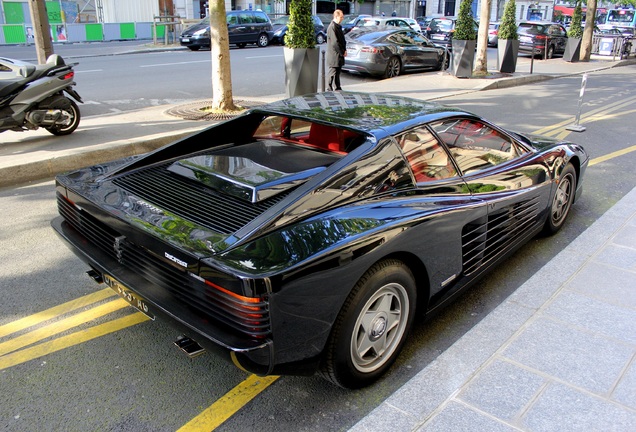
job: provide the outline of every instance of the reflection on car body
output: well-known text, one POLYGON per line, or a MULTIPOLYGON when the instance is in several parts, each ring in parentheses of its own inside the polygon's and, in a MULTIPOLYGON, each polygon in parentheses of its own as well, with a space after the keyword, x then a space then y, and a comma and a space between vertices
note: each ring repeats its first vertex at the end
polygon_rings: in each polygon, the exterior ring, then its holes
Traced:
POLYGON ((559 231, 580 192, 589 157, 577 144, 506 131, 470 113, 434 103, 388 95, 341 92, 327 92, 288 99, 261 106, 150 153, 58 175, 56 184, 59 215, 51 225, 91 270, 96 280, 106 274, 113 285, 126 287, 126 294, 142 300, 146 314, 169 321, 206 349, 217 352, 240 367, 257 374, 307 374, 319 371, 329 380, 348 389, 368 385, 381 377, 397 358, 415 318, 432 315, 538 233, 559 231))

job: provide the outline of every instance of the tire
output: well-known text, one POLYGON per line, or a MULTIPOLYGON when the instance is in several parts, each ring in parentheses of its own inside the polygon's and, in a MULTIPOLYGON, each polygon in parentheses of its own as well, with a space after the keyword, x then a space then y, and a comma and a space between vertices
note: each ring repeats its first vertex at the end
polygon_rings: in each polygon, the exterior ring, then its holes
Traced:
POLYGON ((261 33, 258 38, 257 43, 258 46, 260 47, 264 47, 268 46, 269 42, 269 39, 266 33, 261 33))
POLYGON ((387 64, 387 65, 384 76, 386 78, 390 78, 398 76, 401 74, 401 69, 402 67, 401 62, 399 58, 394 56, 390 58, 387 64))
POLYGON ((188 48, 192 51, 198 51, 200 48, 200 46, 189 46, 188 48))
POLYGON ((322 376, 338 386, 351 389, 364 387, 379 379, 390 367, 398 356, 414 320, 417 296, 415 283, 411 272, 402 262, 391 259, 376 263, 358 282, 349 295, 337 318, 328 341, 320 371, 322 376))
POLYGON ((320 33, 316 36, 316 40, 317 44, 323 44, 325 41, 325 36, 321 33, 320 33))
MULTIPOLYGON (((77 105, 73 100, 66 98, 70 104, 70 108, 62 110, 69 115, 70 119, 69 123, 64 125, 55 125, 45 129, 52 134, 57 136, 61 136, 68 135, 74 132, 77 128, 80 122, 80 117, 81 117, 79 109, 77 105)), ((53 107, 51 109, 57 109, 59 108, 53 107)))
POLYGON ((546 54, 546 59, 551 59, 553 58, 555 49, 554 46, 550 45, 546 54))
POLYGON ((555 192, 552 198, 548 215, 544 227, 544 233, 550 235, 555 233, 561 229, 569 213, 575 196, 576 188, 576 174, 572 164, 567 164, 559 176, 555 192))

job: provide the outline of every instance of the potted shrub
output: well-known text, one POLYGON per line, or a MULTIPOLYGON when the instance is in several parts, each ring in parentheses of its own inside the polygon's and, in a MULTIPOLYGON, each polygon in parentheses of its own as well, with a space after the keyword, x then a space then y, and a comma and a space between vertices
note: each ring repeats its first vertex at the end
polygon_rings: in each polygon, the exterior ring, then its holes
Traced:
POLYGON ((582 19, 581 0, 578 0, 575 6, 572 19, 568 33, 568 39, 563 57, 564 60, 570 62, 578 62, 580 58, 580 52, 582 36, 583 36, 582 19))
POLYGON ((515 73, 518 55, 519 43, 515 16, 516 14, 516 5, 515 0, 509 0, 506 4, 498 32, 498 64, 500 72, 509 73, 515 73))
POLYGON ((285 70, 286 96, 290 97, 317 92, 320 49, 316 48, 316 43, 314 25, 312 19, 312 0, 292 0, 290 4, 290 15, 287 32, 285 38, 284 56, 285 62, 285 70))
POLYGON ((455 25, 455 30, 452 36, 452 71, 455 76, 461 78, 468 78, 472 76, 472 71, 474 62, 477 34, 471 12, 472 0, 462 0, 459 11, 458 18, 455 25))

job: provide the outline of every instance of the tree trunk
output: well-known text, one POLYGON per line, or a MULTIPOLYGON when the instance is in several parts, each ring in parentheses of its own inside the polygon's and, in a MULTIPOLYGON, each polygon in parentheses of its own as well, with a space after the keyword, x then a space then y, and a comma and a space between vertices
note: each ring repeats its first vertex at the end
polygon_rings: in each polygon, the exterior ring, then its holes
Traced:
POLYGON ((488 35, 490 16, 491 0, 481 0, 480 16, 480 20, 477 43, 477 49, 475 63, 474 73, 478 75, 487 75, 487 57, 488 35))
POLYGON ((29 0, 29 8, 33 24, 37 58, 39 64, 45 64, 48 57, 54 52, 51 40, 49 22, 44 0, 29 0))
POLYGON ((592 43, 597 5, 597 0, 587 0, 586 22, 583 35, 580 52, 580 61, 590 61, 591 54, 592 48, 592 43))
POLYGON ((233 100, 231 74, 229 44, 229 38, 226 19, 225 0, 213 0, 209 2, 211 51, 212 79, 212 110, 231 111, 236 110, 233 100))

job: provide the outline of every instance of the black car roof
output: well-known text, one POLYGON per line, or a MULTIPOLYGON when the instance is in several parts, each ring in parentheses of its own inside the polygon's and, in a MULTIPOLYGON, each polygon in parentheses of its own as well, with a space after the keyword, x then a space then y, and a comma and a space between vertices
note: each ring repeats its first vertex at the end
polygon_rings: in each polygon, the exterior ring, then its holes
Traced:
POLYGON ((432 102, 391 95, 348 92, 326 92, 295 97, 275 102, 255 108, 251 111, 261 111, 273 114, 290 115, 367 132, 372 132, 380 129, 390 131, 407 127, 412 123, 428 122, 455 114, 470 114, 465 111, 432 102))

